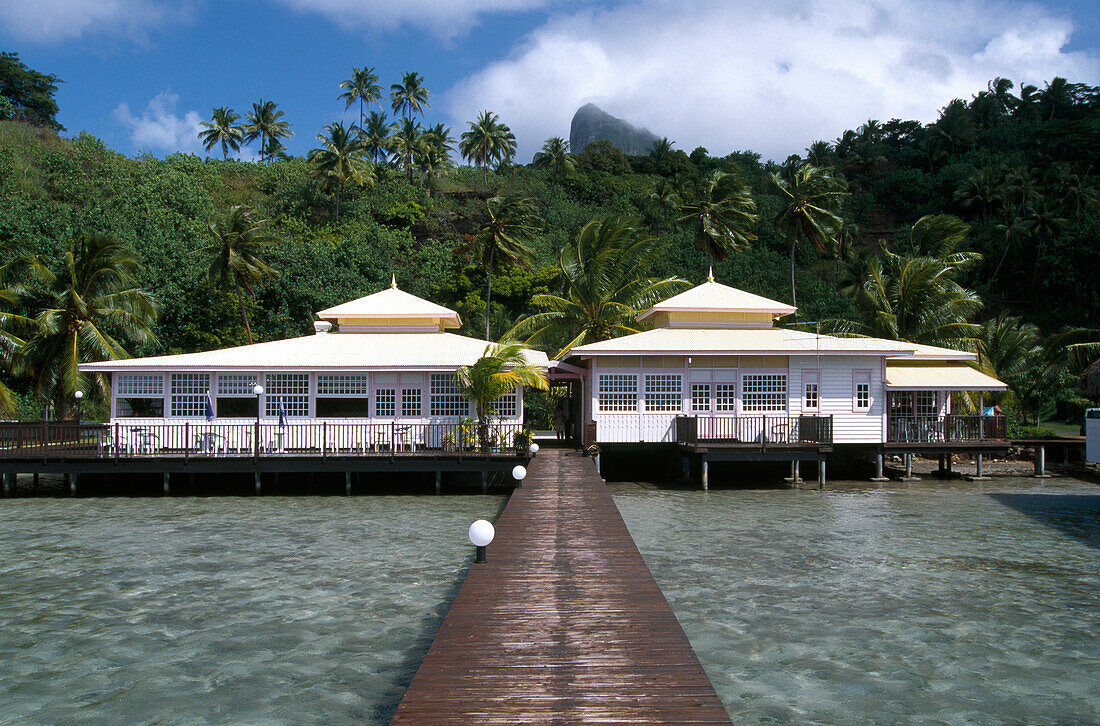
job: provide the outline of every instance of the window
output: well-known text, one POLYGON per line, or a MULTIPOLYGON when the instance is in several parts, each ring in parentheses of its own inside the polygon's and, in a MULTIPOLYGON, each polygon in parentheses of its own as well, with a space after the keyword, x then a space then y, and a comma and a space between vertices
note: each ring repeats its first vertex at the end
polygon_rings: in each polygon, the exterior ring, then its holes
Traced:
POLYGON ((115 416, 120 417, 164 417, 163 385, 164 377, 159 373, 116 373, 115 377, 116 409, 115 416))
POLYGON ((819 373, 815 371, 803 371, 804 392, 803 403, 803 410, 807 412, 817 412, 820 406, 819 389, 819 373))
POLYGON ((869 411, 871 406, 870 385, 870 372, 866 371, 853 371, 854 391, 854 411, 869 411))
POLYGON ((762 412, 785 411, 787 404, 787 374, 745 374, 742 378, 742 411, 747 413, 754 412, 762 412))
POLYGON ((691 392, 692 402, 692 411, 710 411, 710 383, 692 384, 691 392))
POLYGON ((715 385, 715 400, 716 410, 722 412, 732 412, 736 410, 736 384, 729 383, 715 385))
POLYGON ((454 374, 449 373, 431 373, 430 378, 430 416, 469 416, 469 402, 460 394, 454 374))
POLYGON ((207 393, 210 387, 210 375, 205 373, 173 373, 170 377, 170 416, 175 417, 204 417, 206 412, 207 393))
POLYGON ((318 374, 317 381, 316 416, 320 418, 369 418, 369 393, 368 378, 366 374, 318 374))
POLYGON ((396 414, 396 390, 391 388, 383 389, 375 389, 375 415, 378 417, 394 417, 396 414))
POLYGON ((417 417, 421 416, 421 390, 418 388, 402 389, 401 408, 401 416, 407 416, 417 417))
POLYGON ((216 413, 218 418, 256 418, 258 414, 258 401, 253 389, 260 379, 257 373, 218 373, 216 381, 216 413))
POLYGON ((264 413, 269 417, 278 417, 281 406, 287 417, 309 417, 309 375, 304 373, 287 373, 285 374, 266 374, 265 379, 266 384, 264 413))
POLYGON ((637 405, 638 395, 636 374, 599 374, 599 392, 598 396, 599 410, 603 412, 630 412, 637 411, 637 405))
POLYGON ((933 391, 919 391, 915 393, 916 415, 927 416, 935 416, 938 412, 938 399, 937 392, 933 391))
POLYGON ((505 418, 515 418, 518 414, 518 393, 514 389, 510 394, 506 394, 495 401, 495 406, 500 417, 505 418))
POLYGON ((645 411, 674 412, 682 411, 683 406, 682 397, 682 376, 678 374, 646 374, 645 379, 645 411))

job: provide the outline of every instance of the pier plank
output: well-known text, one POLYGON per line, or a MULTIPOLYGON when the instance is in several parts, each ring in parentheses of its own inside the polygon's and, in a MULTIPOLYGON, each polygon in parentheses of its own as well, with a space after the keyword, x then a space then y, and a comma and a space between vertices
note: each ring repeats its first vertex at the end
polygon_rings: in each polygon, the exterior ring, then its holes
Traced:
POLYGON ((489 546, 487 564, 473 565, 391 723, 398 724, 630 723, 727 724, 731 722, 681 627, 639 553, 618 510, 590 460, 572 450, 544 449, 532 462, 522 487, 515 491, 497 523, 496 540, 489 546))

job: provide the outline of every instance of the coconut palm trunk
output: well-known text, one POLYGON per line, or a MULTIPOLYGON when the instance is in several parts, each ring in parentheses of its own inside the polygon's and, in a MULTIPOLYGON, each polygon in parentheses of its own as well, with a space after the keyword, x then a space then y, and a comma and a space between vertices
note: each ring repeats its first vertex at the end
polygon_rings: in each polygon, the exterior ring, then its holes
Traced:
POLYGON ((253 344, 253 339, 248 318, 245 307, 243 290, 241 284, 236 285, 240 310, 245 328, 249 344, 253 344))
POLYGON ((797 307, 795 274, 795 245, 793 237, 789 245, 790 261, 790 277, 792 296, 792 307, 797 307))
POLYGON ((490 309, 492 285, 492 279, 496 248, 495 245, 490 251, 489 262, 487 272, 487 290, 485 314, 485 331, 486 340, 491 340, 490 335, 490 309))

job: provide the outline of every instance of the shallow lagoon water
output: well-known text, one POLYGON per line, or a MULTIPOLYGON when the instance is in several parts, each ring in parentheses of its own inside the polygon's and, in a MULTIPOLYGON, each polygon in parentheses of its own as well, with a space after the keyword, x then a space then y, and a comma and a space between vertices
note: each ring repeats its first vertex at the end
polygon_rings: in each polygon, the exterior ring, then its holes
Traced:
POLYGON ((480 517, 495 518, 505 500, 496 496, 394 496, 368 497, 81 499, 19 499, 0 502, 0 724, 386 723, 425 653, 473 554, 465 540, 468 523, 480 517))
POLYGON ((927 483, 870 488, 865 484, 831 484, 827 491, 777 490, 678 491, 624 484, 611 484, 615 500, 654 575, 676 613, 735 723, 1096 724, 1100 715, 1100 488, 1067 480, 1041 487, 1026 480, 999 480, 986 485, 927 483))

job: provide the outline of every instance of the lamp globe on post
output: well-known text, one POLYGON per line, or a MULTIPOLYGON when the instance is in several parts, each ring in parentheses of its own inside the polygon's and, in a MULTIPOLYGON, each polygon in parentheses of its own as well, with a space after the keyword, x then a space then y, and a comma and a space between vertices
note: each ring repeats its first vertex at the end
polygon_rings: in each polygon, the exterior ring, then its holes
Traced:
POLYGON ((529 448, 529 450, 532 456, 536 455, 540 449, 539 445, 536 443, 532 443, 529 448))
POLYGON ((257 424, 260 422, 261 414, 260 400, 263 393, 264 393, 264 389, 262 385, 258 384, 254 385, 252 390, 256 397, 257 401, 257 424))
POLYGON ((493 525, 485 519, 479 519, 472 523, 469 529, 468 534, 469 540, 476 548, 476 552, 475 563, 482 564, 486 562, 486 547, 493 541, 495 534, 495 530, 493 525))
POLYGON ((517 488, 522 486, 522 482, 527 474, 527 469, 522 465, 518 465, 513 468, 512 473, 513 478, 515 479, 517 488))
POLYGON ((76 419, 77 423, 80 423, 82 417, 82 413, 81 409, 82 401, 84 394, 82 390, 76 390, 73 395, 76 401, 76 419))

